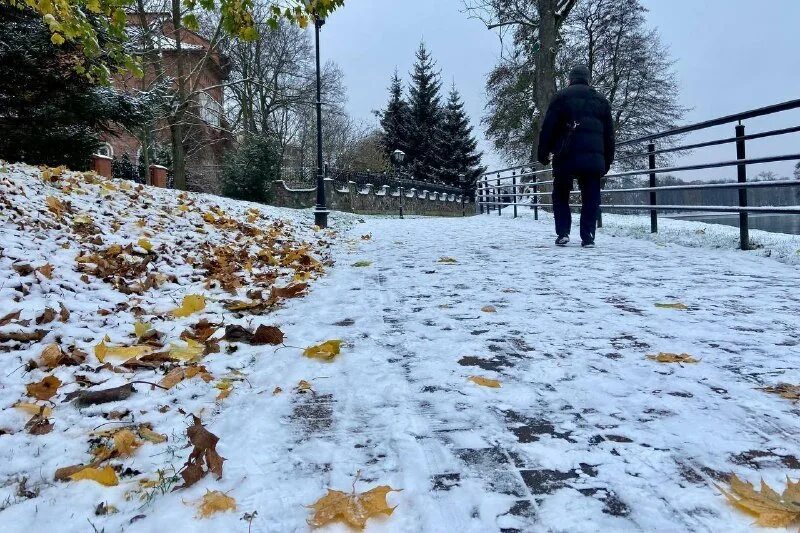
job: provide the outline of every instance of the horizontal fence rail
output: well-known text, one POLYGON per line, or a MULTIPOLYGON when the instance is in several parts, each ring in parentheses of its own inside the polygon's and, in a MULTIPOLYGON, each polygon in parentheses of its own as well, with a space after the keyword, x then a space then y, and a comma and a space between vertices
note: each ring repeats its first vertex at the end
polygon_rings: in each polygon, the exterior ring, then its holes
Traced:
MULTIPOLYGON (((710 212, 739 214, 739 221, 741 248, 747 250, 750 246, 748 214, 752 213, 792 215, 800 214, 800 205, 778 206, 749 206, 748 190, 800 187, 800 179, 747 181, 747 171, 749 166, 790 161, 800 161, 800 153, 783 154, 747 158, 746 153, 746 141, 771 138, 800 132, 800 125, 749 134, 745 133, 744 120, 782 113, 800 108, 800 99, 798 99, 684 126, 634 139, 618 142, 616 147, 631 147, 642 146, 641 150, 622 157, 618 161, 625 161, 634 168, 605 175, 602 195, 604 199, 621 194, 647 194, 645 204, 605 203, 601 209, 630 212, 650 211, 652 233, 658 232, 658 212, 710 212), (670 191, 715 190, 736 190, 738 194, 738 205, 668 205, 658 202, 658 194, 670 191), (735 143, 736 159, 684 165, 657 167, 656 156, 696 150, 735 143), (722 183, 688 183, 676 185, 658 185, 658 175, 720 168, 736 168, 737 181, 722 183), (656 149, 654 141, 679 137, 686 134, 737 122, 734 136, 702 142, 656 149), (648 176, 650 185, 621 188, 612 186, 621 179, 635 176, 648 176), (636 160, 645 160, 645 168, 636 168, 636 160)), ((527 207, 534 211, 534 219, 539 219, 539 209, 552 208, 552 204, 539 200, 552 194, 549 185, 553 185, 552 169, 531 165, 517 165, 485 173, 476 184, 476 208, 481 214, 496 211, 501 217, 503 208, 512 207, 514 217, 518 216, 518 208, 527 207)), ((579 195, 580 191, 572 191, 572 195, 579 195)), ((574 208, 581 204, 570 204, 574 208)))

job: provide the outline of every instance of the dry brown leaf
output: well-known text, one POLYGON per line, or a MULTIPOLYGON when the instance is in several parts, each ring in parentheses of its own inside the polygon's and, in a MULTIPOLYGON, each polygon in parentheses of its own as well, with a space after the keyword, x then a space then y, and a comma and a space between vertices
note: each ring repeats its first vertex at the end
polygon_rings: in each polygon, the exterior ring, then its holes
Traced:
POLYGON ((792 482, 787 476, 787 485, 782 494, 778 493, 761 480, 761 490, 757 492, 751 483, 741 480, 734 474, 729 481, 729 491, 717 486, 732 505, 749 514, 757 517, 756 524, 763 527, 771 527, 775 528, 786 527, 800 519, 800 481, 792 482))
POLYGON ((284 341, 284 334, 278 327, 261 325, 256 329, 253 340, 253 344, 260 345, 266 344, 269 345, 281 345, 284 341))
POLYGON ((272 394, 275 395, 281 394, 283 391, 281 387, 277 386, 276 386, 272 394))
POLYGON ((482 308, 481 311, 487 313, 496 313, 497 311, 496 307, 495 307, 491 305, 487 305, 482 308))
POLYGON ((360 530, 364 529, 368 519, 382 515, 391 515, 395 508, 389 506, 386 499, 388 494, 397 490, 385 485, 376 487, 364 493, 347 493, 329 489, 326 495, 310 506, 314 514, 308 522, 312 527, 320 527, 337 522, 341 522, 360 530))
POLYGON ((208 383, 213 380, 213 376, 208 372, 205 366, 199 366, 194 365, 186 367, 175 367, 168 373, 162 379, 159 384, 169 390, 184 380, 193 378, 194 377, 199 377, 208 383))
POLYGON ((36 324, 39 325, 43 324, 47 324, 51 322, 56 318, 57 314, 55 310, 49 307, 47 307, 44 312, 40 316, 36 318, 36 324))
POLYGON ((63 356, 62 351, 59 345, 53 342, 45 347, 40 356, 43 365, 51 369, 56 368, 61 362, 63 356))
POLYGON ((59 303, 60 309, 59 314, 59 318, 60 322, 65 323, 68 321, 71 315, 70 311, 67 309, 63 303, 59 303))
POLYGON ((198 518, 207 518, 216 513, 228 511, 235 511, 237 507, 235 499, 219 491, 207 491, 198 507, 198 518))
POLYGON ((687 353, 679 354, 661 352, 656 355, 648 355, 647 359, 662 363, 677 363, 681 364, 686 363, 698 363, 699 361, 687 353))
POLYGON ((474 383, 481 386, 493 388, 500 388, 502 383, 498 380, 477 376, 470 376, 468 379, 474 383))
POLYGON ((36 268, 36 271, 43 275, 46 279, 53 279, 53 268, 54 270, 53 264, 47 263, 40 267, 36 268))
POLYGON ((219 438, 207 430, 201 423, 200 419, 192 414, 194 423, 187 430, 187 435, 194 448, 180 473, 184 480, 183 484, 175 489, 186 488, 194 484, 210 472, 216 475, 217 480, 221 479, 223 471, 223 462, 226 460, 217 453, 216 448, 219 438))
POLYGON ((296 283, 283 287, 272 286, 271 291, 271 299, 286 298, 295 298, 303 295, 309 285, 305 283, 296 283))
POLYGON ((37 435, 43 435, 51 432, 53 428, 53 424, 49 421, 44 413, 44 407, 42 407, 39 413, 36 414, 26 423, 25 428, 30 434, 37 435))
POLYGON ((762 387, 758 389, 773 394, 778 394, 785 399, 794 400, 800 400, 800 385, 793 385, 785 383, 781 383, 775 386, 762 387))
POLYGON ((40 400, 48 400, 54 396, 62 382, 56 377, 51 375, 44 378, 39 382, 31 383, 26 385, 27 394, 40 400))
POLYGON ((18 311, 11 312, 0 318, 0 326, 8 325, 11 321, 19 319, 21 314, 21 310, 16 310, 18 311))

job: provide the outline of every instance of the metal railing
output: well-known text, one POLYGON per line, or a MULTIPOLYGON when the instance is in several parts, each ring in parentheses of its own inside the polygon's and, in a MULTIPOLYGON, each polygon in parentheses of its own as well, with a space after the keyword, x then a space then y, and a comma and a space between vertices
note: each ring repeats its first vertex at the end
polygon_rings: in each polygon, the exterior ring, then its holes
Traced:
POLYGON ((362 187, 369 184, 377 188, 387 186, 393 189, 398 189, 411 190, 409 189, 425 190, 436 193, 461 195, 463 192, 462 188, 449 186, 442 184, 415 180, 399 175, 383 172, 368 172, 347 170, 333 167, 328 167, 326 173, 328 177, 333 179, 336 186, 341 187, 347 186, 349 182, 353 182, 362 187))
MULTIPOLYGON (((758 188, 799 187, 800 179, 747 181, 748 166, 787 161, 800 161, 800 153, 750 158, 746 157, 746 144, 748 140, 763 139, 800 132, 800 126, 777 129, 746 135, 743 120, 800 109, 800 99, 701 122, 638 138, 617 143, 617 148, 644 147, 620 159, 631 162, 635 169, 605 175, 606 184, 622 178, 634 176, 648 176, 649 182, 647 187, 609 188, 604 186, 602 193, 605 198, 619 194, 644 193, 648 195, 646 204, 632 204, 603 203, 602 210, 631 211, 650 211, 651 232, 658 232, 658 212, 702 212, 739 213, 740 244, 743 251, 750 248, 748 213, 800 214, 800 205, 780 206, 750 206, 748 202, 748 190, 758 188), (702 190, 707 189, 734 189, 738 191, 738 205, 667 205, 658 203, 659 191, 702 190), (737 158, 717 162, 672 166, 657 166, 655 156, 683 152, 735 143, 737 158), (658 185, 658 176, 671 173, 734 167, 737 171, 737 181, 728 183, 689 183, 677 185, 658 185), (656 149, 655 141, 679 137, 691 133, 737 122, 734 137, 656 149), (635 168, 636 161, 646 158, 646 168, 635 168)), ((542 203, 539 199, 552 193, 542 189, 553 183, 552 170, 525 164, 485 173, 478 181, 476 189, 476 205, 481 214, 496 210, 500 216, 504 207, 512 207, 514 217, 518 216, 518 208, 524 206, 532 209, 538 221, 540 208, 552 208, 552 203, 542 203)), ((570 204, 572 208, 581 204, 570 204)))

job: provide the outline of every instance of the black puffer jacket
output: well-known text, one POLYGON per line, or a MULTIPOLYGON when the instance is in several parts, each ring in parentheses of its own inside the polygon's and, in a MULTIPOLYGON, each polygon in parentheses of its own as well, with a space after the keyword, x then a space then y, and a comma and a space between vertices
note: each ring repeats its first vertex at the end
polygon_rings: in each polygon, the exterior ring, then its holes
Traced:
POLYGON ((550 161, 550 154, 553 154, 554 177, 601 177, 608 173, 614 158, 614 129, 610 106, 608 100, 583 81, 578 81, 557 93, 547 111, 542 127, 538 149, 538 161, 546 166, 550 161))

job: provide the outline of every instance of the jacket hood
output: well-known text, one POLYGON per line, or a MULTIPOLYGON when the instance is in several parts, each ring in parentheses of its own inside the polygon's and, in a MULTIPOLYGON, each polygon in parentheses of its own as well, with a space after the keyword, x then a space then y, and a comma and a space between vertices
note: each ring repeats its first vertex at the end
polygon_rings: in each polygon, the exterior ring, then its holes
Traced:
POLYGON ((582 84, 589 85, 591 75, 589 69, 583 65, 579 65, 572 68, 569 74, 569 85, 582 84))

